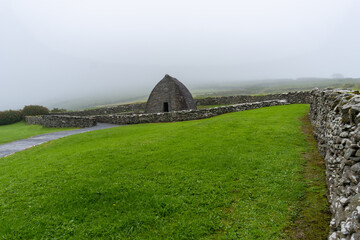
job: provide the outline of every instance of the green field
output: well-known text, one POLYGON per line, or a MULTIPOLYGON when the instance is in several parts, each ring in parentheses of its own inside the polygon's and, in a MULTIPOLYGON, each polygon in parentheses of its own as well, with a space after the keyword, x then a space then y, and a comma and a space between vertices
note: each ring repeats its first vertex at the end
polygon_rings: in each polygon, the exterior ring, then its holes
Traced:
POLYGON ((13 141, 21 139, 23 139, 42 134, 54 132, 59 131, 70 130, 70 128, 45 128, 39 125, 28 125, 27 123, 23 122, 19 122, 17 123, 8 125, 0 126, 0 144, 2 144, 13 141))
POLYGON ((304 161, 301 154, 311 149, 301 129, 303 124, 300 120, 308 111, 309 105, 286 105, 228 114, 204 120, 170 123, 132 125, 80 134, 58 140, 0 159, 0 239, 284 239, 284 232, 299 215, 301 210, 300 202, 306 195, 306 182, 303 177, 304 161))

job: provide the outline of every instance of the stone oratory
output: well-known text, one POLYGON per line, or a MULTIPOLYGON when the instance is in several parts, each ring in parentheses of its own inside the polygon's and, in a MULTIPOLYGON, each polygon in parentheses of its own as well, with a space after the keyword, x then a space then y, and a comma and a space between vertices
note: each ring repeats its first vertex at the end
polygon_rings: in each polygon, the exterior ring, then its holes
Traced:
POLYGON ((187 88, 178 80, 166 74, 164 78, 155 86, 150 95, 146 104, 145 113, 153 113, 168 112, 186 110, 196 110, 196 104, 191 94, 187 88))

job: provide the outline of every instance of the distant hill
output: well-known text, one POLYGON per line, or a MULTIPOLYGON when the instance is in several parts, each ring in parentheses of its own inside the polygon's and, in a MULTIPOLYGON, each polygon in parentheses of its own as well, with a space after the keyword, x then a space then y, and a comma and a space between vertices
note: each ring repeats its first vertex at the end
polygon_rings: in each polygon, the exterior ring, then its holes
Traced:
MULTIPOLYGON (((293 91, 299 91, 310 90, 314 88, 341 88, 359 90, 360 88, 360 78, 325 78, 303 77, 305 78, 291 79, 274 79, 231 82, 224 82, 213 84, 194 84, 194 87, 189 88, 195 98, 200 98, 212 96, 250 95, 260 95, 286 92, 293 91)), ((105 95, 91 96, 75 99, 70 99, 65 101, 49 103, 49 107, 53 107, 64 108, 70 110, 76 110, 93 108, 105 106, 115 105, 138 102, 146 102, 151 90, 150 88, 147 93, 142 90, 131 96, 120 96, 114 92, 105 95)))
POLYGON ((196 97, 220 96, 243 95, 260 95, 267 94, 280 93, 292 91, 303 91, 310 90, 314 88, 337 88, 356 89, 360 89, 360 78, 328 79, 330 78, 300 78, 296 79, 281 79, 261 80, 248 82, 236 83, 229 83, 221 85, 215 85, 207 89, 200 87, 190 92, 196 97))

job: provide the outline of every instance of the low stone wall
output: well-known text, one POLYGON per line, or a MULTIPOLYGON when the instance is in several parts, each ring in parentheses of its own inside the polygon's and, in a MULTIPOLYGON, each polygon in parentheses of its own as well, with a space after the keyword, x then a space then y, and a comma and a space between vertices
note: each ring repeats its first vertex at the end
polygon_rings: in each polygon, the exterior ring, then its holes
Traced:
POLYGON ((209 109, 193 110, 188 110, 172 112, 158 113, 142 114, 120 115, 104 115, 94 116, 98 122, 106 123, 119 124, 121 125, 128 124, 151 123, 166 122, 185 121, 192 120, 208 118, 227 113, 235 112, 253 109, 271 106, 289 104, 283 100, 271 100, 269 101, 258 102, 250 103, 246 103, 227 106, 218 107, 209 109))
POLYGON ((120 105, 112 107, 99 108, 87 110, 70 112, 58 113, 53 113, 50 115, 60 115, 79 116, 85 116, 98 115, 102 115, 120 113, 125 112, 123 113, 130 112, 143 112, 145 108, 146 104, 147 103, 136 103, 134 104, 128 104, 120 105))
POLYGON ((29 124, 34 125, 34 124, 52 128, 65 128, 69 127, 82 128, 95 126, 97 123, 95 118, 93 117, 70 116, 65 116, 48 115, 45 115, 41 116, 34 116, 25 117, 25 121, 29 124))
POLYGON ((192 110, 160 113, 140 114, 125 114, 103 115, 98 115, 89 117, 81 116, 55 115, 45 115, 36 121, 46 127, 88 127, 96 125, 96 122, 116 124, 120 125, 129 124, 150 123, 167 122, 184 121, 208 118, 227 113, 235 112, 259 108, 278 105, 284 105, 289 104, 284 100, 272 100, 260 102, 247 103, 225 106, 208 109, 192 110))
POLYGON ((211 97, 200 99, 195 99, 197 105, 210 105, 233 104, 242 103, 255 102, 266 101, 270 100, 283 99, 290 103, 290 104, 299 103, 310 103, 310 94, 312 94, 308 91, 302 92, 304 91, 300 91, 298 92, 293 92, 278 94, 272 94, 260 96, 241 95, 224 97, 211 97))
MULTIPOLYGON (((224 97, 211 97, 200 99, 195 99, 196 105, 223 105, 245 103, 255 102, 259 102, 271 100, 284 99, 291 103, 309 103, 310 96, 310 92, 288 92, 290 93, 276 94, 272 94, 260 96, 241 95, 224 97)), ((125 112, 137 113, 144 112, 146 103, 137 103, 133 104, 128 104, 111 107, 100 108, 88 110, 70 112, 58 113, 53 113, 50 115, 58 115, 81 116, 104 115, 124 113, 122 114, 129 114, 125 112)))
POLYGON ((44 115, 43 118, 43 124, 41 124, 45 127, 58 127, 62 128, 67 127, 77 127, 82 128, 95 126, 97 123, 95 118, 91 117, 70 116, 60 116, 44 115))
POLYGON ((25 118, 25 122, 30 125, 42 125, 43 123, 43 116, 26 116, 25 118))
POLYGON ((326 165, 326 175, 329 192, 330 209, 332 214, 332 219, 330 225, 331 230, 329 240, 342 239, 353 240, 360 239, 360 224, 359 220, 360 214, 360 126, 360 96, 358 92, 353 92, 345 90, 336 90, 315 90, 311 92, 310 107, 309 117, 314 127, 315 135, 318 142, 319 152, 324 156, 326 165))

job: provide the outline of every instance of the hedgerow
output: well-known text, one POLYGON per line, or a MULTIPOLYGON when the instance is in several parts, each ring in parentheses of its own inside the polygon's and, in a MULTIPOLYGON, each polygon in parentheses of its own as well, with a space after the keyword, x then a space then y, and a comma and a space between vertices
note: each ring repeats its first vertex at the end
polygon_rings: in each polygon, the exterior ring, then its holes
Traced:
POLYGON ((22 112, 20 110, 16 111, 12 110, 9 110, 5 111, 1 111, 0 114, 0 125, 5 125, 14 123, 18 122, 22 120, 22 112))
POLYGON ((27 116, 47 115, 49 114, 49 109, 43 106, 37 105, 28 105, 23 108, 22 113, 24 117, 27 116))

